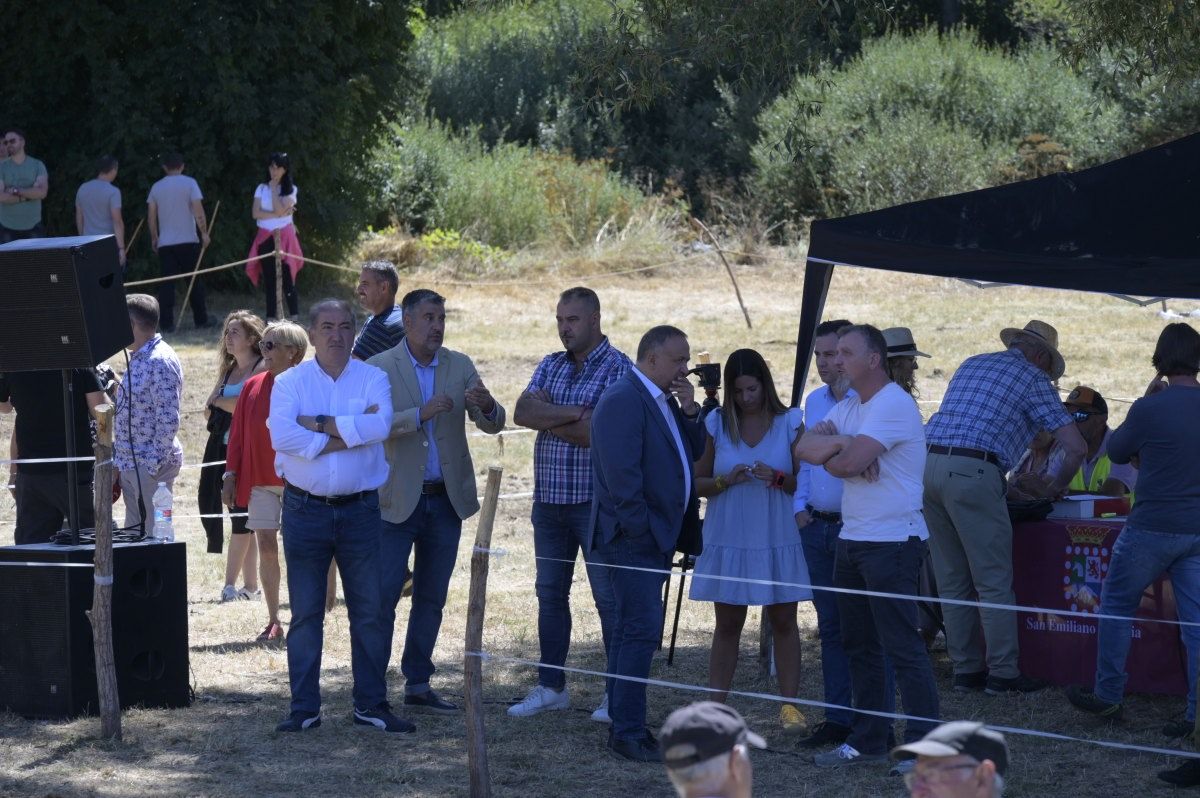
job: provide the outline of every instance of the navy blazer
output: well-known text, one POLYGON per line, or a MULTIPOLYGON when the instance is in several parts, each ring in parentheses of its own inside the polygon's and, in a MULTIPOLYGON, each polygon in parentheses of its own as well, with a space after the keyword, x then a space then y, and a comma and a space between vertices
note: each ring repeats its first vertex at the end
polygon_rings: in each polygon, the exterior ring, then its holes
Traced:
MULTIPOLYGON (((636 373, 629 370, 602 394, 592 414, 590 449, 594 489, 588 545, 588 551, 610 542, 621 533, 633 538, 650 535, 661 552, 670 553, 675 549, 687 511, 698 506, 692 468, 685 474, 674 438, 660 409, 636 373), (684 504, 685 480, 691 485, 689 507, 684 504)), ((688 420, 676 404, 671 403, 682 442, 693 463, 703 454, 704 430, 699 417, 688 420)))

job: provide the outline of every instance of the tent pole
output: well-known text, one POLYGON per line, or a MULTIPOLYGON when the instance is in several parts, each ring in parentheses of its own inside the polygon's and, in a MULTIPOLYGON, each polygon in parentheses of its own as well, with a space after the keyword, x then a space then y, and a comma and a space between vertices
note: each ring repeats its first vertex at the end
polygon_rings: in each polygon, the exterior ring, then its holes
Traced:
POLYGON ((815 332, 824 311, 824 307, 833 272, 833 265, 808 259, 806 263, 803 281, 803 290, 801 312, 797 342, 795 367, 791 401, 791 406, 796 407, 801 404, 809 365, 814 346, 815 332))

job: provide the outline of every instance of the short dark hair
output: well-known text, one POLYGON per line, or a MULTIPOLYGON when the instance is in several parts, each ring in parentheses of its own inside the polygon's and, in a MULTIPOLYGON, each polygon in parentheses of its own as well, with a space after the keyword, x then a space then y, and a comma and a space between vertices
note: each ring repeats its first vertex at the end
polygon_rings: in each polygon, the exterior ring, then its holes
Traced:
POLYGON ((110 172, 118 167, 118 162, 116 158, 111 155, 105 155, 98 158, 95 163, 96 175, 103 174, 110 172))
POLYGON ((403 313, 408 314, 415 310, 419 305, 425 302, 430 302, 439 305, 445 306, 445 298, 433 290, 421 288, 408 292, 403 298, 401 304, 403 313))
POLYGON ((129 315, 138 326, 144 327, 154 330, 158 329, 160 314, 159 304, 156 298, 149 294, 127 294, 127 310, 129 315))
POLYGON ((361 264, 361 271, 369 271, 388 284, 390 292, 394 295, 398 292, 399 282, 398 273, 394 264, 386 260, 373 260, 361 264))
POLYGON ((315 330, 320 315, 325 312, 336 309, 347 315, 354 324, 355 318, 353 310, 349 302, 343 299, 335 298, 325 298, 315 303, 310 307, 308 317, 308 329, 315 330))
POLYGON ((10 133, 14 133, 23 140, 27 141, 27 137, 23 129, 16 127, 9 126, 4 130, 5 134, 10 133))
POLYGON ((659 325, 648 330, 642 337, 637 348, 636 359, 641 362, 647 355, 661 347, 668 340, 679 337, 686 339, 688 335, 676 327, 668 325, 659 325))
POLYGON ((164 155, 161 160, 161 164, 164 168, 172 170, 178 169, 183 167, 185 162, 182 154, 177 151, 171 151, 164 155))
POLYGON ((886 339, 878 328, 868 324, 854 324, 840 328, 838 332, 840 338, 852 333, 856 333, 862 336, 866 341, 868 350, 879 355, 881 359, 881 368, 885 368, 888 360, 886 339))
POLYGON ((1151 361, 1154 368, 1163 376, 1196 376, 1200 369, 1200 334, 1187 323, 1180 322, 1167 325, 1160 334, 1151 361))
POLYGON ((567 289, 562 292, 559 298, 559 303, 570 301, 579 301, 585 304, 593 312, 599 312, 601 308, 599 299, 596 293, 592 289, 580 286, 567 289))
POLYGON ((814 337, 820 337, 837 333, 845 327, 853 326, 849 320, 841 319, 823 321, 817 326, 814 337))

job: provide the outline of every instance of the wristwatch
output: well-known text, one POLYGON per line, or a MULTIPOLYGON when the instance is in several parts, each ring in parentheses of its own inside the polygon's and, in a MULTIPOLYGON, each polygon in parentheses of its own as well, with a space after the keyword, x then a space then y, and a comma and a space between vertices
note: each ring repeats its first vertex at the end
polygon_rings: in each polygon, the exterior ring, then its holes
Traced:
POLYGON ((328 418, 324 415, 317 415, 315 418, 316 427, 316 431, 323 434, 325 431, 325 424, 328 418))
POLYGON ((236 472, 232 471, 225 471, 222 476, 222 481, 223 481, 231 477, 236 477, 236 472))

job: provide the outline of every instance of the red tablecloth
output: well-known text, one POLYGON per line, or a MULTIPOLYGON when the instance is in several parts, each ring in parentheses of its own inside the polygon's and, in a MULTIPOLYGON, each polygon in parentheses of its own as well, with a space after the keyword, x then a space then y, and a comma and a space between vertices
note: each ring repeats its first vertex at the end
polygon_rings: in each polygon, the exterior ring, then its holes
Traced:
MULTIPOLYGON (((1014 529, 1014 587, 1017 605, 1098 613, 1101 587, 1109 565, 1112 550, 1123 521, 1048 519, 1042 522, 1019 524, 1014 529)), ((1094 683, 1098 621, 1076 616, 1020 612, 1019 617, 1020 666, 1023 673, 1061 685, 1094 683)), ((1179 695, 1187 695, 1186 654, 1177 625, 1148 622, 1134 622, 1133 641, 1126 667, 1129 676, 1127 691, 1179 695)), ((1176 606, 1170 580, 1164 575, 1145 592, 1136 617, 1177 619, 1176 606)))

